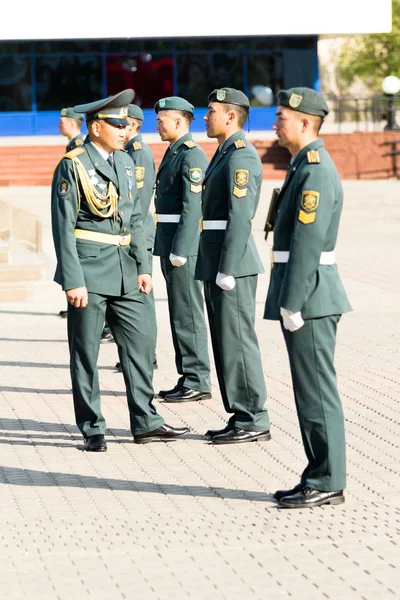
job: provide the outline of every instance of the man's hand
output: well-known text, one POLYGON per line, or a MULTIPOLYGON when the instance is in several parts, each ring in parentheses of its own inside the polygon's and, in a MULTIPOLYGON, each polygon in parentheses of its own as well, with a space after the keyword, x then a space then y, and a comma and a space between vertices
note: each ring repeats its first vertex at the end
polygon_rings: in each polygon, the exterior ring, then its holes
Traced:
POLYGON ((233 290, 236 284, 234 277, 230 275, 224 273, 218 272, 216 279, 216 283, 220 288, 224 290, 229 291, 233 290))
POLYGON ((169 258, 170 261, 173 266, 178 267, 183 266, 187 261, 188 260, 184 257, 179 256, 172 253, 170 253, 169 258))
POLYGON ((75 288, 65 291, 67 302, 76 308, 85 308, 88 303, 88 292, 86 287, 78 287, 80 288, 75 288))
POLYGON ((294 332, 301 328, 304 324, 304 320, 302 319, 301 312, 294 312, 287 309, 280 307, 280 311, 283 321, 283 325, 285 329, 291 331, 289 332, 294 332))
POLYGON ((147 295, 151 292, 152 286, 152 278, 150 274, 141 274, 143 275, 138 275, 138 288, 140 292, 145 294, 147 295))

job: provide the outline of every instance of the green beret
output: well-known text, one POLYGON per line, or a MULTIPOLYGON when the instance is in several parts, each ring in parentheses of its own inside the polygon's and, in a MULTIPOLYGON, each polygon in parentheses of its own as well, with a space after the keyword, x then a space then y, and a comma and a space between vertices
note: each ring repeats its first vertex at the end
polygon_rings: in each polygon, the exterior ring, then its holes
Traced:
POLYGON ((143 117, 144 118, 142 109, 138 106, 134 104, 129 104, 128 109, 128 117, 130 117, 138 120, 143 121, 143 117))
POLYGON ((241 91, 231 88, 226 87, 213 90, 208 97, 208 102, 219 102, 221 103, 238 105, 248 109, 250 105, 248 97, 241 91))
POLYGON ((128 106, 132 101, 135 95, 134 89, 127 89, 113 96, 104 99, 89 103, 74 106, 73 109, 78 112, 86 113, 86 117, 88 121, 96 119, 101 119, 105 120, 112 125, 125 127, 127 126, 128 106))
POLYGON ((310 88, 301 87, 280 91, 278 95, 278 105, 286 107, 299 112, 317 116, 324 118, 329 112, 327 104, 321 94, 310 88))
POLYGON ((193 105, 183 98, 175 96, 171 97, 163 98, 157 101, 154 107, 156 114, 162 110, 174 110, 185 111, 193 113, 194 109, 193 105))
POLYGON ((61 117, 73 118, 79 120, 83 121, 84 117, 84 115, 75 111, 72 107, 68 107, 66 108, 62 108, 60 112, 61 117))

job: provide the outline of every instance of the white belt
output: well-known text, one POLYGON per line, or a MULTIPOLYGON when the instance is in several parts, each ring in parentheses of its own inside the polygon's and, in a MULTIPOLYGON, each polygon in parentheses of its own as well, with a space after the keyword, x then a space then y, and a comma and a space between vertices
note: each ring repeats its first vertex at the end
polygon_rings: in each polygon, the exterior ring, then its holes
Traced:
MULTIPOLYGON (((322 265, 332 265, 336 263, 335 255, 335 251, 328 252, 321 252, 319 264, 322 265)), ((272 253, 273 263, 287 263, 289 259, 289 251, 273 251, 272 253)))
POLYGON ((155 213, 155 221, 161 223, 179 223, 181 215, 179 214, 161 214, 155 213))
POLYGON ((225 230, 227 225, 227 221, 225 220, 202 220, 201 225, 201 229, 204 230, 225 230))

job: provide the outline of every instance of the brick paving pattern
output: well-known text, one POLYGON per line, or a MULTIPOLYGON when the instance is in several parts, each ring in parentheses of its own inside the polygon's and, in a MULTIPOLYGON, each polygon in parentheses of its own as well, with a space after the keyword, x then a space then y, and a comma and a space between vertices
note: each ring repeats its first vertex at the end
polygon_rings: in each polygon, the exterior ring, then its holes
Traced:
MULTIPOLYGON (((168 405, 156 400, 158 410, 171 425, 187 424, 192 433, 183 441, 134 445, 131 438, 122 375, 113 371, 117 355, 114 343, 101 346, 99 361, 103 411, 107 420, 107 454, 81 453, 82 439, 73 421, 65 321, 57 316, 66 303, 56 284, 43 285, 29 302, 0 304, 0 556, 2 597, 14 600, 69 600, 82 597, 110 600, 138 598, 146 600, 261 599, 269 598, 386 600, 400 597, 399 478, 400 413, 399 234, 400 218, 399 181, 345 181, 345 204, 337 251, 339 269, 355 312, 344 316, 339 326, 336 361, 340 390, 345 410, 348 456, 348 487, 344 506, 297 511, 279 510, 270 495, 278 488, 295 485, 305 462, 293 399, 285 347, 278 324, 261 320, 268 281, 269 248, 262 231, 271 190, 278 182, 266 182, 253 230, 267 271, 259 280, 257 303, 257 325, 267 386, 272 438, 270 442, 214 447, 204 440, 203 433, 226 422, 213 370, 213 399, 197 403, 168 405)), ((159 328, 158 355, 159 370, 154 373, 155 390, 172 386, 176 380, 168 321, 165 287, 156 261, 154 280, 159 328)), ((43 216, 45 249, 49 275, 54 265, 49 228, 49 188, 9 188, 0 191, 0 198, 22 205, 43 216)))

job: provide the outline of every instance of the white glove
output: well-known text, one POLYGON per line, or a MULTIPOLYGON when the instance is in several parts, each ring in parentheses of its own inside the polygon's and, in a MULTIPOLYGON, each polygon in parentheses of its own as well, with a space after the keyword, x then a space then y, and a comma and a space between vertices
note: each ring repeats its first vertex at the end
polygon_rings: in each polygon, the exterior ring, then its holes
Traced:
POLYGON ((236 284, 235 281, 234 277, 232 275, 228 275, 224 273, 218 272, 216 279, 216 283, 220 288, 224 290, 229 291, 233 290, 236 284))
POLYGON ((176 255, 170 252, 169 259, 173 266, 178 267, 182 266, 187 262, 187 258, 186 258, 179 256, 176 255))
POLYGON ((280 307, 280 313, 283 319, 283 325, 287 331, 293 332, 299 330, 304 324, 304 320, 302 319, 301 312, 294 312, 287 309, 280 307))

